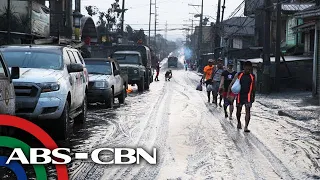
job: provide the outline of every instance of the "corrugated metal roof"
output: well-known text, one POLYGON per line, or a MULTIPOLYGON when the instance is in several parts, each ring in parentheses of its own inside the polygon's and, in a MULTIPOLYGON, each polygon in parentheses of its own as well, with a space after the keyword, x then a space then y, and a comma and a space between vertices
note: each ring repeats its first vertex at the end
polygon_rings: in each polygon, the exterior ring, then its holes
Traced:
POLYGON ((315 5, 314 3, 301 3, 297 4, 293 3, 290 3, 286 4, 282 4, 282 10, 285 11, 291 11, 295 12, 302 11, 315 5))
POLYGON ((233 17, 222 22, 223 28, 223 34, 226 36, 248 36, 253 36, 255 33, 254 29, 255 27, 255 19, 250 17, 233 17))
POLYGON ((295 16, 297 18, 303 18, 315 16, 319 16, 320 14, 320 7, 318 6, 312 6, 302 11, 296 13, 295 16))
MULTIPOLYGON (((313 57, 301 56, 284 56, 286 62, 297 61, 308 61, 313 60, 313 57)), ((255 64, 259 63, 263 63, 263 59, 261 58, 255 58, 253 59, 242 59, 238 60, 244 62, 246 61, 249 61, 255 64)), ((275 62, 275 57, 270 57, 270 61, 273 62, 275 62)), ((283 62, 282 58, 281 57, 280 62, 283 62)))

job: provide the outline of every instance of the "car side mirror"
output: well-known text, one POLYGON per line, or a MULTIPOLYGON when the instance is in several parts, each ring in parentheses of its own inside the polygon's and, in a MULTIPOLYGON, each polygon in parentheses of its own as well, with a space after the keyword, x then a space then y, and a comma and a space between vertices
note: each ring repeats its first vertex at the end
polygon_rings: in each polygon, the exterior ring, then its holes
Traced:
POLYGON ((81 64, 75 63, 71 63, 73 64, 69 64, 67 67, 69 73, 78 72, 83 72, 83 65, 81 64))
POLYGON ((116 75, 120 75, 121 71, 120 73, 120 70, 115 70, 114 73, 115 77, 116 75))
POLYGON ((10 74, 11 77, 9 78, 14 79, 19 79, 20 77, 20 68, 18 67, 12 67, 11 70, 11 76, 10 74))

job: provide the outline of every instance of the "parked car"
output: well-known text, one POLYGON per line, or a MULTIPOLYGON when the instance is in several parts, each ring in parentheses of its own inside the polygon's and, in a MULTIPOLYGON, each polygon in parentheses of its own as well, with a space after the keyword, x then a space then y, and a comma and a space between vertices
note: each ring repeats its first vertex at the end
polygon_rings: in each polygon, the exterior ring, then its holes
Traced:
POLYGON ((119 63, 121 67, 121 71, 128 74, 129 80, 129 84, 136 84, 138 85, 138 89, 139 91, 143 91, 149 89, 150 83, 154 82, 153 81, 153 71, 151 66, 152 64, 151 53, 150 49, 146 46, 138 45, 119 45, 114 47, 114 51, 111 56, 112 58, 116 59, 119 63))
POLYGON ((169 57, 168 60, 168 68, 173 67, 177 68, 178 66, 178 58, 176 57, 169 57))
POLYGON ((19 79, 19 69, 20 68, 16 67, 11 68, 11 74, 3 58, 3 56, 1 52, 0 54, 0 114, 15 115, 15 96, 14 87, 12 81, 14 79, 19 79))
POLYGON ((13 81, 16 97, 16 115, 24 118, 40 120, 40 123, 52 124, 59 138, 64 139, 68 139, 72 131, 73 119, 82 122, 86 121, 87 109, 87 98, 86 94, 87 90, 88 80, 87 74, 84 62, 80 54, 76 49, 60 46, 39 46, 23 45, 21 46, 5 46, 0 48, 6 62, 9 67, 20 67, 21 73, 20 78, 13 81))
POLYGON ((114 104, 114 98, 118 98, 119 103, 123 104, 127 95, 126 91, 127 87, 128 78, 127 74, 121 74, 120 67, 117 61, 110 58, 109 59, 101 58, 85 58, 85 61, 89 76, 88 99, 89 103, 101 102, 105 104, 107 108, 112 108, 114 104))

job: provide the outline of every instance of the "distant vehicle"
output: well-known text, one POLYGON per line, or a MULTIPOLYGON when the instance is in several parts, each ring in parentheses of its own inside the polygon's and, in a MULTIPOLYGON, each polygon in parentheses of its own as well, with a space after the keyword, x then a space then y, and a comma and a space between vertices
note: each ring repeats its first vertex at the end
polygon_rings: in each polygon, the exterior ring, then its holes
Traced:
POLYGON ((137 84, 138 86, 138 90, 140 91, 144 91, 145 89, 149 89, 150 83, 154 82, 153 81, 153 75, 151 53, 150 49, 146 46, 138 45, 119 45, 114 47, 114 52, 111 56, 111 57, 116 59, 120 65, 121 69, 121 71, 127 73, 129 78, 128 83, 131 84, 137 84))
POLYGON ((178 58, 176 57, 169 57, 168 60, 168 68, 173 67, 177 68, 178 66, 178 58))
POLYGON ((127 95, 126 91, 127 87, 128 78, 127 74, 122 74, 118 62, 112 59, 96 58, 85 58, 86 67, 87 67, 89 75, 88 101, 91 103, 98 102, 106 103, 105 104, 107 108, 113 108, 114 100, 115 96, 119 101, 122 105, 123 104, 127 95))
POLYGON ((87 96, 86 96, 88 81, 87 71, 82 57, 76 49, 62 46, 37 46, 23 45, 21 46, 5 46, 0 49, 8 66, 11 67, 20 67, 21 71, 21 78, 13 80, 16 96, 16 115, 22 117, 41 120, 45 123, 54 126, 59 139, 69 139, 73 123, 72 118, 76 121, 85 122, 87 115, 87 96))
POLYGON ((19 71, 20 71, 18 67, 12 67, 11 70, 11 75, 8 68, 3 58, 2 53, 0 53, 0 114, 15 115, 15 94, 14 87, 12 81, 14 79, 19 79, 20 74, 19 71))

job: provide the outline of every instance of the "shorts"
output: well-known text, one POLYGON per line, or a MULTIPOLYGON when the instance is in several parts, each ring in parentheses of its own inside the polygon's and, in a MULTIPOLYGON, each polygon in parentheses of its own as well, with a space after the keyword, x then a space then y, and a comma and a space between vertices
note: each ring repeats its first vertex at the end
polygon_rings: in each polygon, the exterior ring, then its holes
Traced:
POLYGON ((238 96, 241 94, 239 94, 236 99, 237 105, 237 107, 242 107, 244 104, 246 108, 251 108, 252 106, 252 102, 248 102, 248 95, 242 95, 240 96, 240 100, 238 103, 238 96))
POLYGON ((216 81, 214 82, 213 82, 212 86, 213 84, 213 93, 214 95, 218 95, 220 84, 221 83, 216 81))
POLYGON ((246 102, 240 103, 242 102, 238 103, 238 101, 236 106, 238 107, 242 107, 244 104, 246 108, 251 108, 252 107, 252 103, 250 102, 246 102))
MULTIPOLYGON (((226 98, 228 97, 228 92, 223 91, 225 92, 223 92, 223 97, 226 98)), ((232 92, 229 92, 229 96, 234 97, 238 96, 232 92)))
POLYGON ((211 84, 212 84, 212 79, 209 79, 205 81, 206 87, 211 84))

